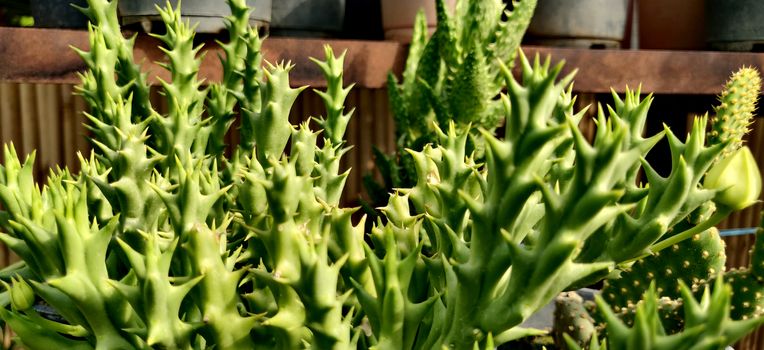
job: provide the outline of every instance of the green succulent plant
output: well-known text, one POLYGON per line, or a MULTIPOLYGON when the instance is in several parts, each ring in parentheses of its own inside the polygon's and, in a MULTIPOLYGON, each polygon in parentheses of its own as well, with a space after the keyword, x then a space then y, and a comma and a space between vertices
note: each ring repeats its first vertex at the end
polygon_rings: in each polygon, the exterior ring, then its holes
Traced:
MULTIPOLYGON (((720 102, 712 119, 712 127, 708 133, 708 144, 723 145, 724 149, 703 181, 704 187, 719 189, 716 196, 701 206, 683 222, 674 227, 677 232, 711 218, 717 210, 723 213, 748 207, 757 200, 761 191, 761 177, 749 149, 743 145, 743 139, 753 118, 761 83, 758 71, 751 68, 742 68, 731 76, 719 98, 720 102)), ((603 291, 603 297, 613 309, 628 323, 633 321, 635 306, 649 284, 653 281, 657 293, 663 298, 666 305, 675 304, 681 305, 682 300, 681 283, 688 283, 693 289, 702 291, 709 282, 725 270, 725 258, 724 243, 715 227, 696 234, 690 239, 672 244, 665 252, 660 252, 637 261, 616 276, 605 281, 603 291)), ((756 306, 759 299, 754 295, 761 288, 751 280, 751 286, 745 286, 749 274, 744 271, 731 271, 723 275, 733 287, 733 295, 743 293, 741 289, 751 291, 751 295, 733 298, 731 316, 736 320, 755 315, 742 304, 756 306)), ((661 310, 666 331, 674 334, 685 328, 681 320, 681 308, 669 307, 661 310)))
MULTIPOLYGON (((468 47, 466 70, 489 72, 491 94, 448 105, 453 113, 426 126, 435 141, 409 151, 413 185, 395 190, 370 225, 352 218, 359 209, 342 207, 339 199, 349 172, 341 170, 341 158, 350 150, 343 137, 352 113, 343 107, 349 90, 342 78, 343 57, 326 48, 326 59, 316 62, 327 79, 327 90, 318 92, 327 107, 325 117, 292 126, 288 112, 304 87, 292 87, 289 81, 290 64, 263 62, 257 30, 249 26, 245 0, 230 0, 229 41, 223 45, 223 81, 206 85, 197 77, 200 61, 192 27, 181 20, 179 7, 160 9, 167 29, 161 40, 171 80, 160 83, 170 109, 163 115, 149 104, 147 79, 132 59, 133 38, 123 38, 116 20, 116 1, 90 0, 83 11, 91 18, 90 51, 78 51, 87 65, 79 91, 91 107, 88 122, 95 150, 80 159, 82 172, 53 169, 44 185, 37 185, 32 174, 33 153, 23 162, 11 145, 5 147, 5 163, 0 169, 0 239, 24 260, 0 272, 6 287, 0 295, 0 315, 28 349, 466 349, 487 349, 543 330, 523 328, 521 323, 563 291, 605 277, 615 269, 708 228, 719 214, 686 224, 690 215, 727 188, 702 187, 702 178, 728 143, 706 144, 706 118, 698 118, 685 142, 668 130, 646 138, 642 134, 651 98, 641 99, 639 90, 615 97, 614 107, 598 108, 596 137, 589 143, 577 127, 585 113, 572 110, 571 76, 559 77, 562 66, 518 56, 519 79, 510 74, 508 53, 495 48, 481 54, 473 45, 507 26, 498 20, 486 30, 468 29, 444 57, 461 57, 458 51, 468 47), (673 159, 670 175, 662 178, 643 157, 663 137, 669 138, 673 159), (463 128, 457 115, 504 119, 505 135, 493 135, 492 122, 463 128), (221 143, 238 117, 240 142, 234 146, 221 143), (491 54, 503 61, 490 69, 479 64, 491 54), (637 182, 639 172, 646 172, 645 183, 637 182)), ((695 322, 724 335, 736 324, 701 312, 695 322)), ((474 1, 457 6, 457 13, 499 13, 496 1, 474 1)), ((447 78, 442 93, 457 95, 473 83, 447 78)))
MULTIPOLYGON (((730 319, 731 295, 731 287, 717 279, 712 292, 710 288, 705 288, 700 299, 696 299, 689 287, 680 283, 682 297, 684 301, 683 312, 684 330, 671 335, 663 327, 658 306, 656 288, 652 284, 645 294, 643 300, 636 307, 633 326, 629 328, 602 298, 597 299, 597 307, 605 316, 607 327, 607 337, 601 341, 594 335, 587 349, 594 350, 619 349, 632 350, 686 349, 691 350, 722 350, 762 324, 764 319, 734 320, 730 319)), ((582 350, 580 345, 567 336, 567 344, 571 350, 582 350)))
POLYGON ((417 15, 404 71, 400 81, 393 73, 389 74, 387 88, 396 131, 396 152, 388 156, 375 147, 375 159, 382 181, 377 182, 371 174, 365 175, 364 184, 371 200, 366 204, 366 212, 373 217, 380 215, 374 207, 384 206, 390 193, 396 188, 411 187, 416 183, 416 168, 407 150, 421 151, 426 144, 438 142, 438 128, 446 128, 451 121, 459 131, 469 131, 468 148, 477 150, 481 162, 484 146, 479 128, 492 131, 500 125, 504 117, 504 108, 498 98, 504 86, 501 65, 512 66, 522 38, 530 22, 537 0, 516 0, 508 4, 500 0, 457 0, 452 12, 444 0, 436 0, 437 24, 434 34, 430 37, 424 12, 417 15))

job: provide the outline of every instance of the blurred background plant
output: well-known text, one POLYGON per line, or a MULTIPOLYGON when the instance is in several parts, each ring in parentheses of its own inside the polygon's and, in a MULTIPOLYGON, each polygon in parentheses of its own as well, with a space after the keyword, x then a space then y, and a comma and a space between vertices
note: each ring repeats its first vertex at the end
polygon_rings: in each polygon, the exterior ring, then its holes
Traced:
POLYGON ((0 0, 0 26, 26 26, 24 27, 32 26, 34 22, 31 12, 30 1, 4 0, 0 0))

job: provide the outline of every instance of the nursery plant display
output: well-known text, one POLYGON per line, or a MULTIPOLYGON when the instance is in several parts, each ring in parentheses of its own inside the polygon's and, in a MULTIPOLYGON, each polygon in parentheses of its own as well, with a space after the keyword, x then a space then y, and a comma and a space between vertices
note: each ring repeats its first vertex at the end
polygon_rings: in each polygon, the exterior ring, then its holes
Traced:
MULTIPOLYGON (((5 163, 0 169, 0 239, 24 260, 0 273, 7 286, 0 296, 0 315, 27 349, 473 349, 487 349, 541 331, 519 327, 521 323, 562 291, 602 279, 612 271, 708 229, 722 214, 750 202, 757 189, 730 190, 721 180, 712 187, 702 179, 731 141, 706 142, 706 118, 698 118, 684 142, 669 130, 646 138, 642 135, 651 98, 641 99, 639 90, 615 97, 614 106, 597 110, 598 133, 590 144, 576 127, 584 114, 573 110, 572 75, 560 77, 561 66, 519 56, 520 77, 516 80, 505 63, 497 64, 495 84, 502 97, 449 106, 466 117, 490 108, 506 116, 504 134, 496 137, 489 126, 432 118, 432 142, 410 151, 414 185, 394 191, 371 228, 350 218, 358 208, 344 208, 338 203, 348 172, 340 168, 341 157, 350 150, 343 137, 352 114, 342 107, 350 88, 343 82, 343 58, 327 48, 324 61, 315 60, 327 79, 327 90, 318 92, 325 102, 326 115, 295 126, 288 121, 290 107, 303 89, 289 86, 290 63, 263 63, 257 30, 248 24, 249 10, 243 0, 230 0, 229 41, 223 45, 223 81, 206 85, 196 77, 200 62, 192 28, 181 20, 180 9, 168 6, 160 11, 168 30, 161 38, 171 79, 161 83, 170 110, 159 114, 149 103, 147 78, 132 58, 133 38, 123 38, 117 22, 115 1, 89 0, 85 12, 91 19, 89 51, 79 51, 89 70, 82 74, 81 94, 90 105, 89 123, 95 151, 81 158, 81 173, 53 168, 44 186, 35 183, 32 172, 33 155, 22 161, 11 145, 5 147, 5 163), (671 173, 663 178, 643 157, 664 136, 670 141, 673 158, 671 173), (227 150, 222 141, 238 117, 240 142, 227 150), (718 210, 697 222, 686 218, 711 200, 718 210), (640 170, 646 174, 644 182, 637 181, 640 170)), ((694 308, 692 328, 684 331, 709 349, 720 349, 762 322, 762 318, 735 322, 727 320, 728 303, 709 305, 705 298, 694 308)), ((717 179, 752 168, 726 161, 717 179)), ((608 339, 636 338, 614 324, 608 339)), ((719 280, 711 298, 725 299, 726 281, 719 280)), ((660 329, 640 327, 638 333, 660 338, 660 329)), ((471 9, 491 2, 470 2, 471 9)))

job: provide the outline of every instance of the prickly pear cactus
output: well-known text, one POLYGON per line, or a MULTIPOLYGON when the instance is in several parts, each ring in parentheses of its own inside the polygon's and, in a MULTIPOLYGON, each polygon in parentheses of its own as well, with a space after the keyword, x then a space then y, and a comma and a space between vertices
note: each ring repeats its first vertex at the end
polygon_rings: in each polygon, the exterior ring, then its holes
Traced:
POLYGON ((750 270, 744 269, 732 269, 724 275, 725 282, 729 283, 733 287, 732 304, 733 308, 731 312, 731 318, 738 320, 743 320, 761 317, 764 313, 764 285, 758 276, 752 274, 750 270))
MULTIPOLYGON (((659 297, 656 301, 656 308, 660 322, 666 334, 675 334, 684 330, 684 319, 683 300, 680 298, 674 299, 667 297, 659 297)), ((622 322, 628 326, 634 326, 636 315, 637 307, 641 299, 637 299, 634 303, 619 309, 615 307, 611 306, 615 314, 620 318, 622 322)), ((599 329, 604 329, 607 323, 595 303, 587 304, 590 315, 596 320, 599 329)))
POLYGON ((680 280, 693 285, 706 283, 709 279, 724 271, 726 258, 724 250, 725 246, 716 228, 711 228, 685 241, 673 245, 665 250, 637 261, 629 268, 620 273, 620 277, 606 280, 602 290, 602 297, 617 313, 633 308, 651 282, 655 283, 656 291, 659 296, 678 300, 681 296, 680 280))
POLYGON ((731 299, 731 317, 735 320, 745 320, 759 318, 764 314, 764 268, 764 228, 758 227, 756 235, 756 239, 754 247, 750 250, 750 263, 748 267, 744 268, 734 268, 729 270, 722 276, 725 282, 729 284, 732 288, 731 299))
MULTIPOLYGON (((662 325, 658 308, 658 299, 655 286, 651 285, 640 302, 637 303, 634 326, 628 327, 602 298, 597 299, 598 309, 603 313, 607 323, 606 331, 601 336, 603 340, 598 342, 594 336, 588 349, 660 350, 665 349, 710 350, 722 350, 762 324, 764 319, 760 318, 738 321, 730 319, 730 309, 731 287, 720 280, 716 280, 712 294, 709 288, 705 288, 701 298, 697 300, 686 285, 681 284, 685 329, 675 334, 668 334, 662 325)), ((567 336, 567 343, 570 348, 576 350, 583 348, 567 336)))

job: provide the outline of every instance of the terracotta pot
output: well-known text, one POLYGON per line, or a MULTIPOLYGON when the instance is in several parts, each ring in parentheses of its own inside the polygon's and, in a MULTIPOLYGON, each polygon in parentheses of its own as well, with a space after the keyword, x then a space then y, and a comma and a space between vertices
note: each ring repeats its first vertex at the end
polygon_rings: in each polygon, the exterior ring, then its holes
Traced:
POLYGON ((705 35, 705 12, 703 0, 638 0, 638 18, 639 48, 646 49, 700 50, 706 48, 705 35))
POLYGON ((614 48, 619 47, 624 38, 629 12, 629 0, 539 0, 534 15, 527 32, 526 41, 533 44, 560 46, 587 47, 595 48, 599 47, 614 48))
MULTIPOLYGON (((435 0, 382 0, 381 4, 382 8, 382 22, 386 39, 407 43, 411 41, 414 21, 418 12, 423 9, 427 18, 428 25, 431 33, 435 30, 436 22, 435 0)), ((456 0, 446 0, 445 2, 450 9, 454 8, 456 0)))
MULTIPOLYGON (((183 17, 190 19, 192 23, 198 23, 197 32, 202 33, 216 33, 225 29, 224 18, 230 15, 230 9, 224 0, 183 0, 181 7, 183 17)), ((165 7, 167 0, 133 0, 131 1, 122 1, 118 3, 121 20, 123 24, 141 23, 145 31, 150 32, 152 23, 161 20, 154 5, 165 7)), ((247 4, 254 9, 250 16, 250 22, 254 25, 263 26, 271 21, 271 0, 248 0, 247 4)), ((171 6, 177 6, 178 0, 170 0, 171 6)))

